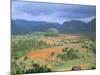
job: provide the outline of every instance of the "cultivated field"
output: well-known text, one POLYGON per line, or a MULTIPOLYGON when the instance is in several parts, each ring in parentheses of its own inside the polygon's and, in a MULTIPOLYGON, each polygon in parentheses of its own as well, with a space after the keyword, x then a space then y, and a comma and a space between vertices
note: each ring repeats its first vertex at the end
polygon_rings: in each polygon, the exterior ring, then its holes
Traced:
POLYGON ((46 36, 43 34, 39 35, 33 34, 28 34, 24 35, 16 35, 12 36, 12 60, 12 74, 33 73, 49 72, 62 71, 80 70, 96 69, 95 56, 96 50, 95 41, 90 39, 91 38, 84 38, 79 34, 59 34, 61 35, 50 37, 52 36, 46 36))

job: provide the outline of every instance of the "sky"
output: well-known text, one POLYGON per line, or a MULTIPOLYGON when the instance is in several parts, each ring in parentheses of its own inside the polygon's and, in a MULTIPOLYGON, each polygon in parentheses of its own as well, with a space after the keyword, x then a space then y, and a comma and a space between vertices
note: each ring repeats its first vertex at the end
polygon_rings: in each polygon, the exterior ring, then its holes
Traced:
POLYGON ((64 4, 50 3, 46 3, 32 2, 28 2, 16 1, 12 1, 12 19, 17 20, 17 19, 21 19, 31 21, 43 21, 50 22, 59 23, 61 24, 66 21, 75 20, 79 20, 84 22, 88 22, 94 18, 96 17, 96 8, 95 6, 85 5, 77 5, 73 4, 75 5, 69 4, 64 4))

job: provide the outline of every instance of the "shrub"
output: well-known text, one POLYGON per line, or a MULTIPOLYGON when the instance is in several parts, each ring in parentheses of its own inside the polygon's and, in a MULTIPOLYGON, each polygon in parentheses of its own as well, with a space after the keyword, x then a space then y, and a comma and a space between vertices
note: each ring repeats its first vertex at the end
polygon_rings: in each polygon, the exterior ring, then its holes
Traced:
POLYGON ((51 69, 46 66, 48 65, 41 65, 38 63, 33 62, 35 61, 30 61, 30 63, 31 65, 27 67, 27 64, 25 62, 24 64, 25 60, 24 62, 22 61, 20 62, 15 62, 11 63, 14 65, 12 65, 11 74, 13 75, 22 74, 35 73, 48 72, 52 71, 51 70, 51 69))
POLYGON ((26 55, 24 58, 24 61, 28 59, 28 57, 26 55))
POLYGON ((90 44, 90 50, 92 50, 95 54, 96 52, 96 45, 97 44, 94 43, 90 44))
POLYGON ((53 51, 50 56, 54 56, 55 54, 53 51))
POLYGON ((66 48, 62 49, 62 52, 66 52, 68 50, 67 46, 66 48))
POLYGON ((78 54, 78 50, 74 50, 73 48, 69 49, 68 48, 64 48, 62 53, 57 55, 59 56, 57 57, 59 57, 65 60, 70 60, 74 59, 79 58, 78 54))
POLYGON ((95 54, 96 52, 96 43, 95 42, 90 40, 91 41, 84 41, 82 47, 85 48, 92 50, 95 54))
POLYGON ((32 73, 37 73, 46 72, 50 72, 51 70, 45 65, 40 66, 39 64, 33 64, 33 68, 30 69, 25 72, 25 74, 32 73))

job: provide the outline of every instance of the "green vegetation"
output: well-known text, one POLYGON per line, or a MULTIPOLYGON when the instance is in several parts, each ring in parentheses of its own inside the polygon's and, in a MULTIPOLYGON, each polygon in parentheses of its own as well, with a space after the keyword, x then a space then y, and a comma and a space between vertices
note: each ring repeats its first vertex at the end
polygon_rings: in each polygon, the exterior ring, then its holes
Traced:
POLYGON ((65 39, 61 41, 65 43, 65 44, 70 43, 79 43, 83 41, 79 39, 65 39))
POLYGON ((25 72, 25 74, 32 73, 40 73, 43 72, 41 73, 46 72, 51 72, 51 68, 50 70, 46 65, 42 66, 39 66, 39 64, 33 64, 33 68, 30 69, 25 72))
POLYGON ((72 67, 77 66, 84 65, 88 65, 84 68, 87 69, 95 69, 96 67, 95 59, 96 47, 96 42, 93 40, 87 38, 69 39, 59 39, 59 31, 51 28, 51 29, 48 30, 48 32, 35 32, 31 34, 21 35, 16 35, 12 36, 11 41, 11 56, 12 54, 11 63, 11 75, 23 74, 34 73, 50 72, 59 71, 68 71, 72 69, 72 67), (33 51, 31 52, 37 51, 35 52, 39 51, 42 52, 40 51, 46 48, 54 48, 53 52, 52 49, 50 49, 51 51, 50 55, 48 50, 47 49, 48 53, 47 55, 49 55, 48 59, 40 59, 40 60, 32 58, 25 56, 28 52, 33 51), (58 50, 56 54, 56 50, 59 49, 58 50), (61 52, 58 51, 61 50, 61 52), (55 37, 50 37, 53 36, 55 37), (50 65, 49 67, 47 66, 50 65))
MULTIPOLYGON (((22 56, 26 53, 32 50, 38 50, 38 49, 48 48, 48 47, 54 47, 54 46, 58 46, 54 44, 54 45, 47 44, 46 42, 39 40, 41 37, 40 36, 37 36, 35 35, 35 36, 33 34, 32 35, 23 35, 22 37, 21 35, 12 36, 12 41, 11 41, 12 43, 11 43, 12 53, 11 53, 13 58, 14 57, 15 59, 17 59, 22 56), (40 38, 39 37, 40 37, 40 38)), ((36 33, 35 33, 36 34, 36 33)))
POLYGON ((48 65, 40 65, 39 63, 32 61, 34 60, 29 60, 29 58, 25 59, 27 58, 25 57, 24 56, 25 60, 17 61, 17 63, 15 62, 12 63, 12 71, 11 69, 12 73, 11 71, 12 75, 21 74, 35 73, 48 72, 50 72, 52 70, 46 66, 48 65), (28 65, 27 67, 27 63, 29 61, 28 65), (29 67, 28 68, 28 66, 29 66, 29 67))
POLYGON ((59 35, 59 31, 57 29, 53 28, 49 28, 47 32, 46 31, 46 36, 58 36, 59 35))
POLYGON ((11 44, 12 48, 12 56, 15 56, 15 58, 18 58, 27 52, 27 51, 39 49, 45 47, 43 46, 47 47, 48 45, 44 42, 37 40, 37 38, 32 38, 25 36, 22 38, 21 38, 17 36, 15 37, 14 37, 12 41, 12 46, 11 44), (18 38, 17 39, 17 37, 18 37, 18 38))
POLYGON ((96 52, 96 42, 89 40, 85 40, 83 43, 82 47, 85 48, 92 50, 95 54, 96 52))
POLYGON ((59 56, 58 57, 62 58, 64 60, 70 60, 79 58, 78 54, 78 50, 74 50, 73 48, 68 49, 70 48, 64 48, 62 53, 57 55, 59 56))

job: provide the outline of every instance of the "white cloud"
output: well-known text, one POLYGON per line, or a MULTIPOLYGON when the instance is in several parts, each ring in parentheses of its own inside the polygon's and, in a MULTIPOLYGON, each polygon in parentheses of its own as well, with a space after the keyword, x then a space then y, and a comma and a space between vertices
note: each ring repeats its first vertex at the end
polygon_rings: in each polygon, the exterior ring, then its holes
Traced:
POLYGON ((90 9, 90 11, 87 11, 86 12, 87 8, 83 6, 81 7, 85 10, 83 10, 77 6, 75 8, 74 10, 74 6, 72 5, 68 6, 70 5, 65 6, 67 5, 62 6, 64 5, 57 5, 57 3, 55 7, 55 5, 45 4, 47 5, 41 5, 41 3, 37 4, 39 3, 33 3, 35 4, 31 3, 31 4, 28 2, 15 2, 17 1, 13 2, 12 7, 12 19, 22 19, 32 21, 41 21, 52 22, 56 22, 61 24, 66 21, 73 20, 78 20, 86 22, 88 22, 95 17, 92 17, 96 14, 94 13, 93 13, 95 8, 89 7, 90 9), (76 9, 78 10, 76 11, 75 9, 76 9), (82 14, 83 12, 83 16, 82 14), (93 14, 91 14, 92 12, 93 14))

